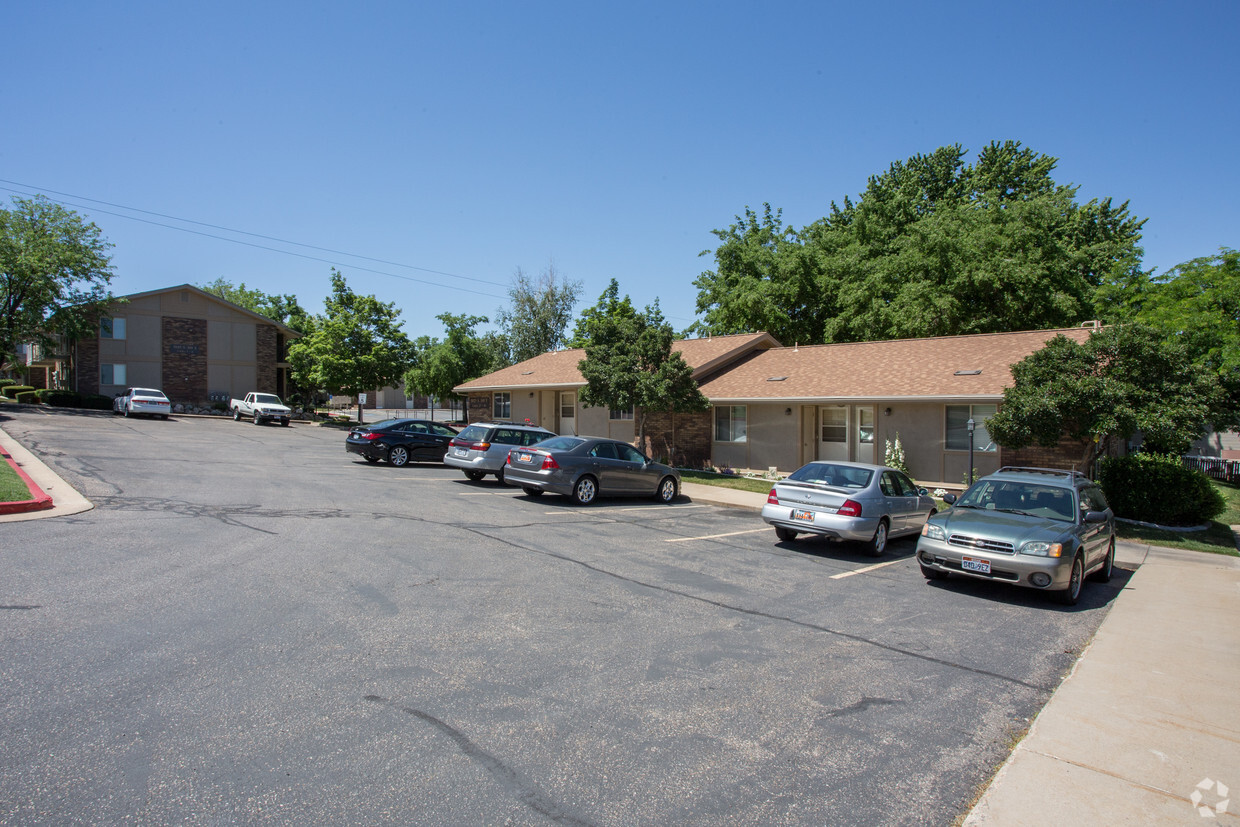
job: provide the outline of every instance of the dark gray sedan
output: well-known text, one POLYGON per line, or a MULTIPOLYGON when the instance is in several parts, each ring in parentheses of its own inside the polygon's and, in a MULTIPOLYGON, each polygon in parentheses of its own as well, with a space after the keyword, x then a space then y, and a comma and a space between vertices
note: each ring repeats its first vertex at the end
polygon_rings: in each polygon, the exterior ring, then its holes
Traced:
POLYGON ((676 469, 651 460, 631 445, 616 440, 594 437, 558 436, 532 446, 510 449, 503 477, 505 484, 521 487, 528 496, 538 496, 547 491, 571 497, 578 504, 587 505, 598 496, 652 496, 665 503, 673 501, 679 492, 680 478, 676 469))

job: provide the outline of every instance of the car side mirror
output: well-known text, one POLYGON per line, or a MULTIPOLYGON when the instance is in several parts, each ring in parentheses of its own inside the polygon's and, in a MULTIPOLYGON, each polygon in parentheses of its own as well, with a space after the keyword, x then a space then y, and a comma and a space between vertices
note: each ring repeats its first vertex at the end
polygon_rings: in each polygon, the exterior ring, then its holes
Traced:
POLYGON ((1084 513, 1083 522, 1092 524, 1103 523, 1107 522, 1107 513, 1103 511, 1099 511, 1089 510, 1084 513))
POLYGON ((948 493, 943 496, 942 499, 946 504, 950 505, 954 504, 958 500, 955 494, 948 493))
POLYGON ((921 496, 928 496, 929 494, 928 489, 922 487, 917 489, 918 495, 921 496))

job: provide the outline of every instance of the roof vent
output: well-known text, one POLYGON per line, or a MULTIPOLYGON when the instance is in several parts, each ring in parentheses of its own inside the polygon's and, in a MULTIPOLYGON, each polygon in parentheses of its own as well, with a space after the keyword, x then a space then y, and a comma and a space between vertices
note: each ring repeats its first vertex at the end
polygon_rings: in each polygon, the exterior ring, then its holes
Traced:
POLYGON ((531 370, 532 371, 525 371, 520 375, 531 375, 535 372, 531 370))
POLYGON ((1091 321, 1082 322, 1080 325, 1081 328, 1092 329, 1097 330, 1101 328, 1101 322, 1098 320, 1089 320, 1091 321))
POLYGON ((980 369, 971 369, 967 370, 956 370, 953 375, 959 376, 963 376, 980 375, 983 371, 980 369))
POLYGON ((768 377, 765 381, 772 382, 777 382, 784 381, 789 377, 783 376, 776 376, 772 377, 768 377))

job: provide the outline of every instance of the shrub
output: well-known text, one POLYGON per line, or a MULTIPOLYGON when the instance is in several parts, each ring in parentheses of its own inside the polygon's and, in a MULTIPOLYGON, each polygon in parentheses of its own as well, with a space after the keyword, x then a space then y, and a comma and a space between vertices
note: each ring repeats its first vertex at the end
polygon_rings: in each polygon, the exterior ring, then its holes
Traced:
POLYGON ((1185 467, 1178 456, 1138 453, 1118 458, 1106 458, 1100 463, 1099 481, 1116 516, 1167 525, 1194 525, 1211 520, 1226 509, 1226 502, 1202 472, 1185 467))
POLYGON ((19 384, 16 380, 9 378, 0 378, 0 389, 7 386, 12 385, 19 384))
POLYGON ((20 390, 13 394, 14 400, 20 403, 31 404, 37 404, 41 401, 38 396, 39 390, 34 388, 27 390, 20 390))
POLYGON ((82 395, 77 392, 68 390, 48 389, 38 391, 38 397, 44 404, 61 407, 78 408, 82 407, 82 395))
POLYGON ((109 411, 113 409, 113 397, 98 394, 82 395, 81 403, 78 407, 91 410, 102 410, 109 411))
POLYGON ((0 389, 0 394, 9 399, 15 400, 17 394, 26 391, 31 391, 36 390, 31 386, 14 384, 10 384, 0 389))

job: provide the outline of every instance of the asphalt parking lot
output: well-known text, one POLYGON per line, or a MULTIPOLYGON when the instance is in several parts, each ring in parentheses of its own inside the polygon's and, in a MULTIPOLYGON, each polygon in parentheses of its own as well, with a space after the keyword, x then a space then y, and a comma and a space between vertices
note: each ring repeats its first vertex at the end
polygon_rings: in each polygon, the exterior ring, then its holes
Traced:
POLYGON ((754 513, 699 504, 604 500, 584 509, 552 495, 533 500, 488 478, 479 484, 440 464, 369 465, 344 451, 344 431, 296 423, 285 429, 203 418, 153 420, 30 409, 0 413, 0 425, 97 505, 85 514, 3 525, 0 551, 0 823, 182 822, 186 823, 949 824, 963 812, 1088 642, 1128 572, 1087 588, 1077 608, 1059 607, 1030 592, 975 582, 926 583, 916 569, 912 540, 896 541, 879 562, 854 548, 809 539, 782 545, 754 513))

